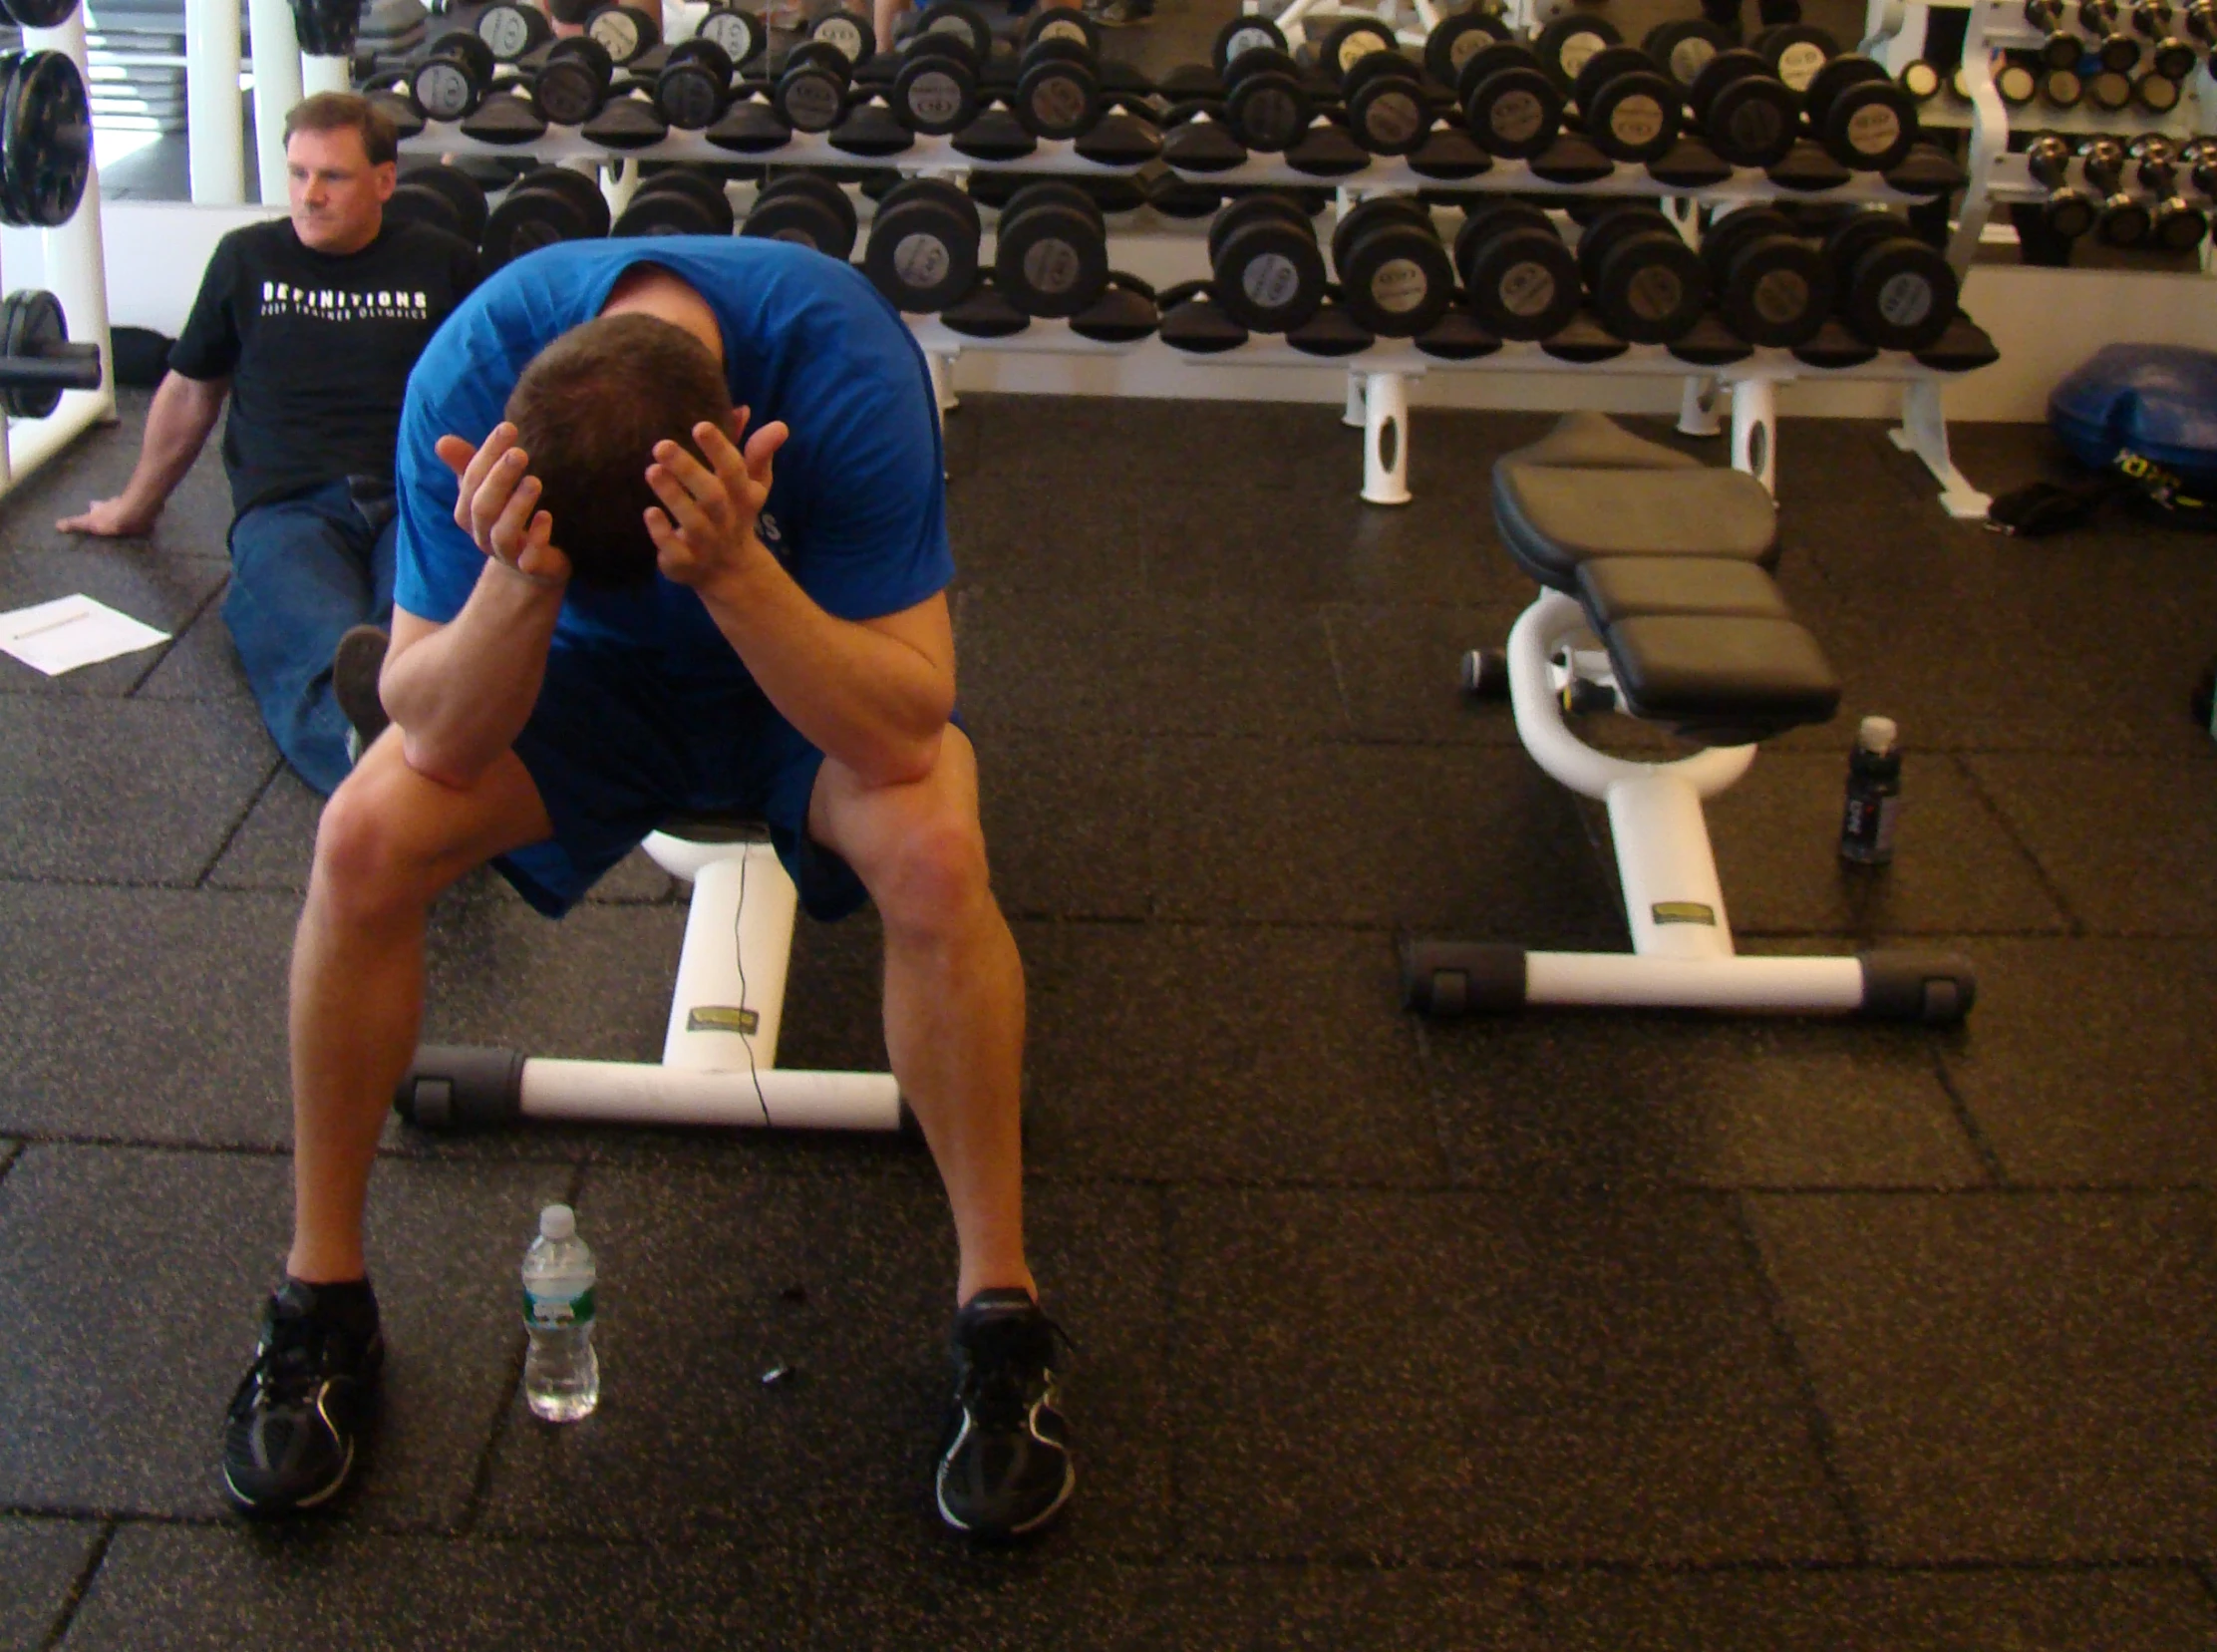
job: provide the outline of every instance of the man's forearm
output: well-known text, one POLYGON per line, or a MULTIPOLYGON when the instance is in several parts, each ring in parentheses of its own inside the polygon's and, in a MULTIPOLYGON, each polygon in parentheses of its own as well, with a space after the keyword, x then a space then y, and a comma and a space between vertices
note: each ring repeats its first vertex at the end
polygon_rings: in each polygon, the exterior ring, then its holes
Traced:
POLYGON ((220 414, 227 391, 226 381, 196 381, 171 371, 164 376, 151 406, 141 457, 121 496, 134 511, 150 518, 159 512, 165 500, 191 467, 220 414))
POLYGON ((907 643, 825 613, 751 535, 745 556, 732 573, 699 591, 709 613, 775 707, 812 744, 871 783, 888 784, 917 779, 930 770, 954 704, 953 680, 931 660, 907 643))
POLYGON ((379 685, 386 710, 402 731, 409 765, 432 780, 458 786, 472 783, 510 748, 528 720, 543 681, 549 645, 562 600, 562 586, 537 583, 497 560, 488 559, 468 602, 455 620, 392 656, 379 685))

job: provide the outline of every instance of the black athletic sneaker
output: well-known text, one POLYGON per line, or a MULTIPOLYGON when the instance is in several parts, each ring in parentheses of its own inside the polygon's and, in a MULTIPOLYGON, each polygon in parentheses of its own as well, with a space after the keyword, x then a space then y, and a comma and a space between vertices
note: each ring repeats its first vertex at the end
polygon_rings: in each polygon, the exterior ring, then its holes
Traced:
POLYGON ((1056 1408, 1055 1341, 1063 1334, 1024 1290, 1011 1288, 982 1291, 958 1312, 949 1338, 958 1382, 935 1478, 937 1505, 944 1519, 957 1530, 982 1537, 1007 1538, 1034 1532, 1048 1523, 1070 1497, 1076 1481, 1065 1422, 1056 1408))
POLYGON ((222 1471, 226 1494, 242 1513, 273 1516, 322 1504, 340 1490, 355 1464, 359 1443, 371 1419, 385 1349, 372 1298, 366 1316, 367 1332, 341 1327, 328 1312, 318 1315, 316 1288, 290 1278, 267 1302, 255 1360, 230 1402, 223 1436, 222 1471))
POLYGON ((350 763, 359 761, 361 753, 383 733, 390 721, 382 704, 379 683, 389 644, 389 634, 378 626, 356 625, 343 634, 334 651, 332 674, 333 695, 350 728, 346 743, 350 763))

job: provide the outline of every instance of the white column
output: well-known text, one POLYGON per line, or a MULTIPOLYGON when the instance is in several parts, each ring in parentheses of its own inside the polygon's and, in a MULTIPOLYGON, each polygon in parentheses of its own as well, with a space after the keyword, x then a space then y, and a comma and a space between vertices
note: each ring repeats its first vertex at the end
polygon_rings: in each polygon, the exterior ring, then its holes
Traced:
POLYGON ((286 169, 282 129, 284 117, 302 96, 301 62, 292 13, 286 0, 248 0, 253 76, 253 97, 259 188, 258 198, 267 204, 287 201, 286 169))
POLYGON ((188 129, 188 163, 191 200, 195 204, 235 204, 244 202, 243 138, 239 99, 240 19, 236 0, 185 0, 188 129))

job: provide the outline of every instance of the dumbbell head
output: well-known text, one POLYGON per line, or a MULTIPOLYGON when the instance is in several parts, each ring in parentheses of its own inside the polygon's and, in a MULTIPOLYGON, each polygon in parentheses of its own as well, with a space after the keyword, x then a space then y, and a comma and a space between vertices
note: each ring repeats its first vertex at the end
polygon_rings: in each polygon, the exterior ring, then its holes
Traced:
POLYGON ((1881 349, 1918 350, 1935 343, 1956 314, 1958 279, 1942 253, 1911 233, 1901 220, 1884 211, 1857 212, 1834 230, 1823 249, 1834 273, 1840 313, 1865 341, 1881 349))
POLYGON ((2039 94, 2043 102, 2053 108, 2063 109, 2074 107, 2083 96, 2083 82, 2073 69, 2049 69, 2044 71, 2041 77, 2039 94))
POLYGON ((969 124, 977 109, 977 68, 966 41, 947 31, 915 36, 905 45, 888 97, 897 120, 909 130, 928 137, 954 133, 969 124))
POLYGON ((1002 294, 1024 314, 1047 318, 1070 317, 1091 306, 1100 296, 1108 274, 1106 223, 1098 204, 1082 190, 1064 181, 1039 181, 1020 187, 1002 210, 996 234, 995 284, 1002 294))
POLYGON ((967 46, 970 62, 982 67, 991 55, 993 40, 990 24, 978 10, 961 0, 938 0, 918 14, 915 32, 910 38, 911 45, 920 37, 933 34, 950 36, 967 46))
POLYGON ((714 124, 726 103, 735 66, 727 53, 709 37, 698 35, 672 48, 655 82, 655 102, 670 126, 682 131, 701 131, 714 124))
POLYGON ((1577 261, 1544 211, 1526 202, 1499 200, 1473 203, 1456 237, 1452 254, 1471 312, 1488 332, 1505 339, 1538 340, 1559 332, 1576 315, 1582 296, 1577 261))
POLYGON ((474 244, 479 239, 489 210, 484 187, 457 166, 436 162, 417 165, 401 176, 392 201, 386 204, 390 213, 404 188, 414 192, 420 201, 424 196, 435 196, 445 204, 444 213, 433 207, 415 214, 443 228, 449 227, 463 239, 474 244))
POLYGON ((2172 194, 2158 201, 2151 213, 2149 237, 2157 246, 2172 252, 2192 251, 2208 236, 2210 227, 2208 214, 2179 195, 2172 194))
POLYGON ((734 6, 718 5, 711 10, 696 29, 696 38, 712 41, 722 49, 735 67, 743 69, 767 48, 769 31, 755 16, 734 6))
POLYGON ((1328 30, 1318 48, 1318 61, 1328 74, 1343 80, 1364 58, 1379 52, 1398 52, 1398 42, 1392 30, 1372 18, 1347 18, 1328 30))
POLYGON ((616 66, 628 65, 660 43, 659 7, 652 10, 624 3, 599 5, 587 14, 585 34, 599 43, 616 66))
POLYGON ((591 119, 606 100, 612 76, 612 62, 606 50, 590 35, 556 39, 531 81, 531 101, 542 118, 552 125, 578 126, 591 119))
POLYGON ((1543 153, 1556 138, 1563 110, 1563 95, 1531 50, 1520 43, 1500 42, 1481 49, 1466 62, 1456 89, 1471 137, 1487 153, 1506 158, 1529 159, 1543 153))
POLYGON ((1812 339, 1833 308, 1833 275, 1820 247, 1802 236, 1783 214, 1767 208, 1746 208, 1727 214, 1705 237, 1700 251, 1715 304, 1728 326, 1741 337, 1755 345, 1789 348, 1812 339))
POLYGON ((1471 56, 1492 42, 1509 38, 1508 29, 1499 19, 1474 7, 1443 18, 1426 38, 1424 50, 1425 67, 1438 85, 1451 88, 1458 85, 1460 72, 1471 56))
POLYGON ((1024 53, 1011 106, 1022 125, 1038 139, 1072 140, 1089 130, 1098 119, 1102 105, 1099 63, 1090 48, 1059 35, 1036 40, 1024 53))
POLYGON ((2042 220, 2049 231, 2065 239, 2074 239, 2092 230, 2100 205, 2093 196, 2069 184, 2068 173, 2071 151, 2067 141, 2054 134, 2036 138, 2026 152, 2029 174, 2049 191, 2042 205, 2042 220))
POLYGON ((1314 108, 1295 60, 1283 50, 1265 45, 1243 48, 1225 69, 1224 119, 1246 149, 1280 153, 1296 142, 1313 120, 1314 108))
POLYGON ((1662 212, 1646 205, 1624 205, 1605 210, 1581 235, 1577 256, 1588 292, 1604 323, 1620 337, 1635 343, 1669 343, 1683 336, 1700 321, 1706 298, 1706 276, 1701 261, 1662 212))
POLYGON ((2133 83, 2133 101, 2150 114, 2165 115, 2176 109, 2182 97, 2182 89, 2178 81, 2159 73, 2151 72, 2137 78, 2133 83))
POLYGON ((1642 164, 1659 159, 1676 143, 1682 97, 1677 86, 1644 51, 1626 45, 1608 46, 1590 58, 1574 82, 1573 91, 1587 139, 1613 159, 1642 164))
POLYGON ((1739 166, 1767 167, 1783 160, 1793 147, 1799 123, 1800 100, 1773 74, 1768 64, 1754 52, 1735 49, 1717 54, 1697 78, 1689 97, 1710 143, 1722 159, 1739 166))
POLYGON ((1621 43, 1622 38, 1615 26, 1603 18, 1566 11, 1544 26, 1534 44, 1538 59, 1566 95, 1589 60, 1604 48, 1621 43))
POLYGON ((2011 58, 1996 66, 1993 77, 1995 88, 2005 105, 2014 108, 2030 106, 2039 89, 2039 72, 2033 65, 2011 58))
POLYGON ((1027 50, 1044 40, 1060 40, 1078 46, 1098 59, 1102 43, 1099 26, 1081 11, 1069 6, 1037 6, 1023 34, 1022 43, 1027 50))
POLYGON ((2128 34, 2114 31, 2100 38, 2094 49, 2094 55, 2103 69, 2130 76, 2138 67, 2142 53, 2140 43, 2128 34))
POLYGON ((741 230, 743 236, 781 240, 802 245, 844 262, 850 255, 859 230, 854 205, 842 189, 820 173, 797 168, 781 172, 763 185, 741 230))
POLYGON ((848 60, 850 67, 858 67, 872 57, 875 45, 874 27, 870 18, 862 13, 844 10, 835 10, 818 18, 810 27, 809 39, 830 45, 848 60))
POLYGON ((832 129, 844 113, 849 75, 849 62, 838 50, 825 42, 808 41, 794 48, 786 59, 772 98, 778 113, 798 133, 821 133, 832 129))
POLYGON ((1823 29, 1797 23, 1770 27, 1760 31, 1749 44, 1791 92, 1803 93, 1823 65, 1840 52, 1836 40, 1823 29))
POLYGON ((1341 220, 1332 237, 1332 259, 1350 312, 1363 327, 1382 337, 1416 337, 1435 327, 1453 299, 1453 271, 1445 248, 1440 243, 1426 207, 1407 196, 1375 196, 1360 203, 1341 220))
MULTIPOLYGON (((1811 129, 1831 156, 1852 170, 1887 171, 1900 165, 1919 135, 1915 106, 1882 66, 1867 57, 1850 55, 1833 58, 1811 79, 1804 100, 1811 129)), ((2025 96, 2029 102, 2035 83, 2027 70, 2025 96)))
POLYGON ((1682 96, 1689 91, 1703 69, 1717 54, 1734 48, 1735 37, 1715 23, 1705 19, 1668 21, 1650 30, 1641 47, 1654 62, 1680 88, 1682 96))
POLYGON ((495 63, 490 49, 473 32, 456 28, 436 38, 428 46, 425 57, 410 71, 410 94, 428 121, 457 122, 475 111, 489 85, 495 63))
POLYGON ((1241 13, 1224 24, 1216 36, 1212 48, 1212 63, 1220 77, 1228 74, 1231 64, 1247 51, 1258 48, 1265 48, 1282 53, 1288 50, 1287 38, 1273 21, 1258 14, 1241 13))
POLYGON ((537 167, 515 182, 488 212, 480 238, 480 256, 488 270, 545 245, 566 240, 598 238, 609 232, 610 216, 606 198, 589 178, 563 167, 549 165, 537 167))
POLYGON ((915 178, 898 184, 880 200, 862 265, 878 291, 905 313, 937 313, 967 296, 978 276, 981 224, 977 206, 961 189, 943 179, 915 178))
POLYGON ((611 227, 610 233, 617 236, 642 236, 672 234, 730 236, 736 217, 722 183, 709 175, 682 165, 669 167, 643 180, 622 213, 611 227))
POLYGON ((1895 76, 1896 83, 1913 103, 1921 104, 1937 96, 1942 84, 1940 72, 1933 64, 1919 58, 1908 64, 1895 76))
POLYGON ((551 25, 545 13, 527 0, 497 0, 477 15, 475 33, 486 45, 498 63, 512 63, 548 41, 552 33, 551 25))
POLYGON ((1231 202, 1217 213, 1209 228, 1208 246, 1216 295, 1225 313, 1253 332, 1281 333, 1301 327, 1314 315, 1322 301, 1326 282, 1325 265, 1309 214, 1290 194, 1262 189, 1231 202))
POLYGON ((1365 54, 1342 80, 1349 126, 1356 141, 1372 154, 1404 157, 1422 146, 1430 125, 1430 111, 1417 66, 1397 50, 1381 50, 1365 54))

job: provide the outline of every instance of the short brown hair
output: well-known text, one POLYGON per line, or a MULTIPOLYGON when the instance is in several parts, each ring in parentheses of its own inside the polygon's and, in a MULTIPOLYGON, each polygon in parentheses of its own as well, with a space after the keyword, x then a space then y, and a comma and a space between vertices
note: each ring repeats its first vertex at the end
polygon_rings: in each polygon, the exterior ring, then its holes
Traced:
POLYGON ((722 368, 699 339, 667 321, 631 311, 589 321, 559 336, 528 363, 506 403, 505 417, 515 425, 552 521, 552 541, 570 559, 573 582, 591 589, 643 584, 655 572, 657 552, 643 520, 646 509, 660 503, 644 477, 657 443, 673 439, 701 458, 690 432, 703 421, 728 429, 732 406, 722 368))
POLYGON ((397 162, 399 138, 393 120, 367 99, 353 93, 321 92, 304 98, 286 113, 282 138, 287 145, 298 131, 324 132, 351 129, 359 134, 368 160, 373 166, 397 162))

